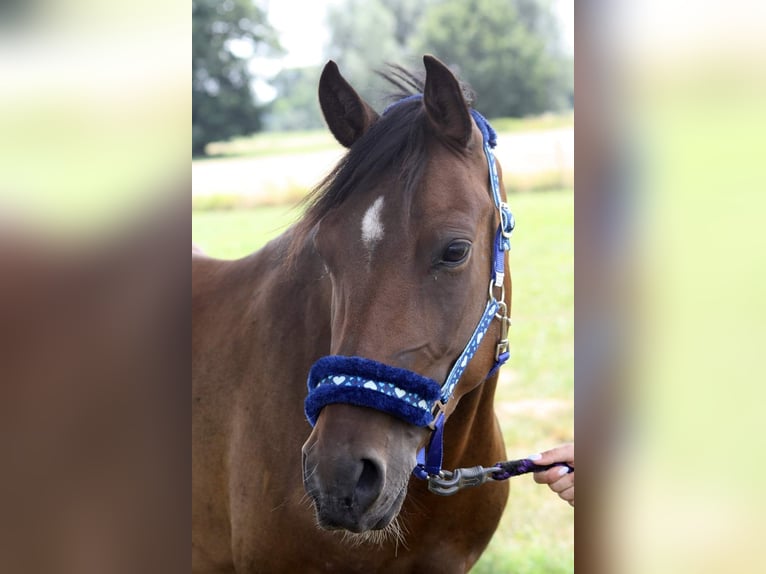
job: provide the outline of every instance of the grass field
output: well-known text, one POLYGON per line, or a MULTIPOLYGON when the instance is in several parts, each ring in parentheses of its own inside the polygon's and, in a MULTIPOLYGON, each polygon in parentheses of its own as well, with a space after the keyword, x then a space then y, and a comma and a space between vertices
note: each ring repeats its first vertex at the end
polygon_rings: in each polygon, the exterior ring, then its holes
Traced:
MULTIPOLYGON (((284 132, 261 132, 249 136, 234 138, 230 141, 210 143, 207 148, 208 158, 196 158, 196 161, 213 161, 217 158, 226 157, 255 157, 305 153, 333 149, 337 144, 328 130, 322 128, 317 130, 284 132)), ((569 111, 556 114, 548 114, 524 118, 499 118, 491 119, 492 126, 499 132, 515 133, 522 132, 533 132, 574 126, 574 113, 569 111)))
MULTIPOLYGON (((573 194, 570 190, 511 195, 510 204, 517 221, 511 254, 511 267, 514 285, 511 339, 512 358, 502 371, 496 406, 503 430, 509 457, 515 459, 573 439, 573 194)), ((522 574, 553 574, 573 572, 573 510, 548 489, 534 483, 530 476, 513 479, 508 507, 494 539, 473 572, 481 574, 517 573, 522 574)), ((217 257, 236 258, 251 252, 287 227, 300 214, 289 206, 271 206, 247 210, 192 212, 192 239, 207 252, 217 257)))

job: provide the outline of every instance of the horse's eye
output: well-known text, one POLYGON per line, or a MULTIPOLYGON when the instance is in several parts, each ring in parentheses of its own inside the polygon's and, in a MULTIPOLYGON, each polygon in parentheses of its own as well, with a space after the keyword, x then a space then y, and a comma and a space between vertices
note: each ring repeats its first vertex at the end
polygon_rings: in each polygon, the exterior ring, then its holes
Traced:
POLYGON ((468 257, 471 248, 471 244, 469 241, 461 240, 457 240, 452 242, 445 250, 442 256, 442 263, 451 266, 455 266, 463 262, 468 257))

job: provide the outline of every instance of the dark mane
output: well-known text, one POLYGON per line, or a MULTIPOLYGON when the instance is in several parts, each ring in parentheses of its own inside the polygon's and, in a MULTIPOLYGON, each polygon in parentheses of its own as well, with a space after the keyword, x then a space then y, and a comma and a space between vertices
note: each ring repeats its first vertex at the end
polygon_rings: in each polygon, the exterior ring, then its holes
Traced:
MULTIPOLYGON (((387 72, 378 72, 393 88, 386 98, 390 103, 385 112, 360 139, 356 141, 329 174, 307 195, 302 204, 305 208, 304 215, 297 225, 297 239, 305 237, 318 222, 329 212, 343 203, 355 189, 365 187, 368 181, 379 183, 387 179, 403 190, 407 198, 411 196, 420 183, 427 158, 427 121, 421 100, 414 100, 393 104, 411 95, 423 93, 424 78, 399 66, 389 64, 387 72)), ((467 85, 463 85, 464 96, 469 106, 473 101, 473 93, 467 85)))

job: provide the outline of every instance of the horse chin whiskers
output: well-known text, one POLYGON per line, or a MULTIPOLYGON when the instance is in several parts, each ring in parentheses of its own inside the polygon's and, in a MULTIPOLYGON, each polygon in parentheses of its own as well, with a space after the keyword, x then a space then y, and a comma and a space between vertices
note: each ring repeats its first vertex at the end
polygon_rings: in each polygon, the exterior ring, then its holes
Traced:
MULTIPOLYGON (((369 530, 357 533, 342 529, 332 530, 332 533, 340 537, 342 543, 355 547, 366 545, 382 546, 389 543, 394 543, 396 554, 400 545, 404 548, 408 549, 406 538, 408 531, 401 516, 397 514, 384 528, 380 529, 369 530)), ((316 511, 317 507, 310 497, 306 496, 302 499, 310 505, 314 511, 314 520, 316 528, 319 530, 327 531, 327 527, 323 526, 316 511)))
POLYGON ((300 499, 299 504, 302 506, 304 506, 313 512, 315 509, 315 505, 314 501, 312 497, 308 492, 304 492, 300 499))
POLYGON ((399 545, 407 549, 406 538, 407 532, 406 528, 397 515, 384 529, 374 530, 370 530, 359 533, 354 533, 347 530, 342 530, 342 542, 353 547, 357 547, 363 545, 370 545, 381 546, 388 543, 393 543, 397 553, 399 545))

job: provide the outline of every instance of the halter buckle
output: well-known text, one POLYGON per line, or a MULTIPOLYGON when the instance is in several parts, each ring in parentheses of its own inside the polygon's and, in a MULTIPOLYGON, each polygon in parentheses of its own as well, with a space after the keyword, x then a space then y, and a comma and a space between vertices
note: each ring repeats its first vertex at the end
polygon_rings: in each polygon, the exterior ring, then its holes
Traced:
POLYGON ((505 202, 501 202, 498 207, 500 215, 501 225, 500 224, 502 236, 506 239, 509 239, 515 227, 515 219, 510 209, 509 205, 505 202))
POLYGON ((438 418, 439 414, 444 413, 446 417, 445 409, 446 404, 440 399, 436 401, 432 410, 433 418, 431 422, 427 426, 430 430, 434 431, 436 428, 436 422, 438 418))
POLYGON ((498 342, 496 346, 495 358, 495 362, 500 361, 500 356, 507 352, 509 348, 509 343, 508 339, 503 339, 498 342))
POLYGON ((499 340, 496 346, 495 361, 499 361, 501 355, 507 352, 509 348, 509 344, 508 335, 511 324, 511 320, 507 313, 507 306, 503 300, 499 304, 499 308, 498 312, 495 316, 500 322, 500 335, 499 340))

